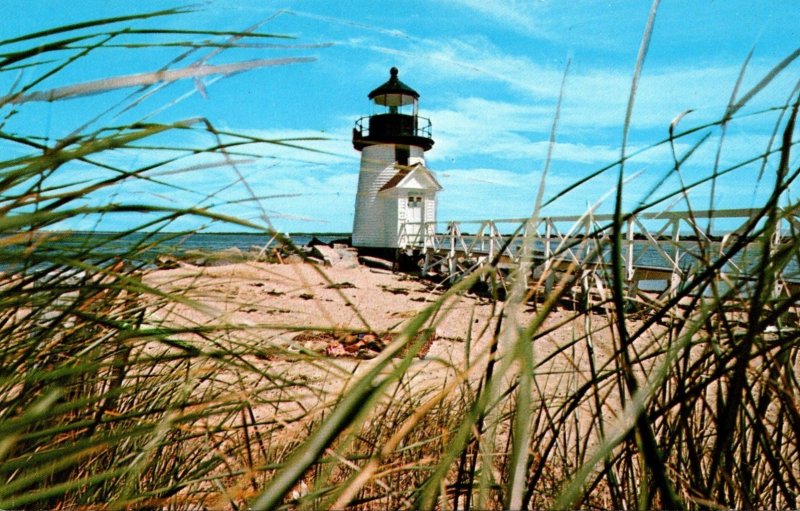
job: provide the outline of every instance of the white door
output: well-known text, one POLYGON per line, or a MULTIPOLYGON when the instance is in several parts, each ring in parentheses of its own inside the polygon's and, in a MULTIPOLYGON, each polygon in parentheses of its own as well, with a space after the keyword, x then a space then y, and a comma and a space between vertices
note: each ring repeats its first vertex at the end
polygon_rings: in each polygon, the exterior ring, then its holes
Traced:
POLYGON ((422 229, 422 223, 424 219, 423 213, 424 205, 423 197, 418 195, 409 195, 407 200, 406 215, 406 232, 408 236, 408 242, 413 245, 421 245, 423 240, 420 236, 422 229))

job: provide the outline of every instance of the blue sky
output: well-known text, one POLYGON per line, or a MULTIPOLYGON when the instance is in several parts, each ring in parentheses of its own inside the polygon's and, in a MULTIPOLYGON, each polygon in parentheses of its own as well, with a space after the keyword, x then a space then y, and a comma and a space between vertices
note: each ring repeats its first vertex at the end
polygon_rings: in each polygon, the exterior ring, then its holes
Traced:
MULTIPOLYGON (((285 231, 350 231, 360 154, 351 147, 350 134, 356 118, 371 113, 366 94, 387 79, 390 66, 398 66, 401 79, 421 93, 421 115, 431 118, 435 145, 426 158, 445 189, 439 196, 439 220, 525 217, 531 213, 546 160, 549 138, 566 63, 570 61, 544 198, 553 197, 570 184, 618 159, 631 80, 650 6, 646 1, 455 0, 402 2, 295 0, 238 0, 234 2, 212 1, 192 6, 194 12, 158 19, 123 23, 118 26, 241 31, 263 21, 258 31, 293 36, 291 40, 250 40, 288 45, 228 49, 209 59, 210 64, 290 57, 309 58, 313 61, 266 67, 230 76, 178 81, 120 114, 116 110, 94 119, 122 99, 129 90, 58 102, 27 102, 2 126, 6 133, 42 136, 51 143, 91 120, 94 128, 145 119, 167 122, 201 115, 219 130, 238 132, 260 138, 323 138, 301 143, 312 152, 267 144, 252 145, 233 169, 206 155, 152 172, 167 185, 137 181, 98 193, 86 201, 107 200, 206 207, 285 231), (264 199, 247 202, 251 193, 264 199)), ((720 119, 749 52, 753 51, 740 87, 739 98, 798 47, 797 1, 664 1, 659 7, 632 117, 628 150, 643 149, 666 137, 671 120, 691 109, 678 126, 687 128, 720 119)), ((677 142, 680 153, 708 132, 711 138, 692 155, 680 174, 687 183, 710 175, 717 159, 721 169, 760 154, 767 146, 779 113, 744 115, 786 103, 800 75, 800 63, 794 61, 752 99, 728 127, 720 148, 720 128, 709 128, 677 142)), ((4 0, 6 12, 25 12, 16 23, 4 23, 0 30, 2 39, 82 20, 182 6, 180 2, 145 0, 135 2, 4 0)), ((135 50, 112 48, 96 51, 33 89, 41 91, 107 77, 157 70, 184 50, 173 48, 135 50)), ((667 144, 641 153, 626 164, 625 206, 632 209, 642 200, 676 190, 679 182, 667 144)), ((716 183, 715 207, 733 208, 757 206, 768 195, 778 158, 772 158, 759 180, 760 163, 742 167, 716 183)), ((611 169, 557 200, 544 211, 549 215, 576 214, 596 205, 599 211, 611 211, 617 169, 611 169)), ((168 153, 164 150, 117 152, 104 157, 120 167, 133 169, 168 153)), ((69 228, 124 229, 142 219, 125 215, 76 221, 69 228)), ((47 66, 0 74, 3 93, 37 78, 47 66)), ((208 135, 179 133, 158 137, 159 145, 214 143, 208 135)), ((702 209, 710 205, 708 184, 690 191, 691 207, 702 209)), ((60 169, 66 181, 97 171, 77 165, 60 169)), ((25 154, 21 147, 5 143, 6 155, 25 154)), ((194 219, 174 223, 173 228, 192 228, 194 219)), ((685 210, 684 201, 663 206, 685 210)))

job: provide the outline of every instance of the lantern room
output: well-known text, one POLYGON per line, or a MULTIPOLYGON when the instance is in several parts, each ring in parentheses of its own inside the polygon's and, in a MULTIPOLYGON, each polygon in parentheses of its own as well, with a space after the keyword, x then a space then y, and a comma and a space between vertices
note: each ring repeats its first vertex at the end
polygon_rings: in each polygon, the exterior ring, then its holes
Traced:
POLYGON ((362 150, 366 146, 378 144, 401 144, 419 147, 426 151, 434 145, 431 136, 431 125, 429 120, 418 115, 418 104, 419 94, 413 89, 399 80, 397 67, 391 67, 389 80, 369 93, 368 97, 372 104, 373 114, 359 119, 353 131, 353 145, 358 150, 362 150))

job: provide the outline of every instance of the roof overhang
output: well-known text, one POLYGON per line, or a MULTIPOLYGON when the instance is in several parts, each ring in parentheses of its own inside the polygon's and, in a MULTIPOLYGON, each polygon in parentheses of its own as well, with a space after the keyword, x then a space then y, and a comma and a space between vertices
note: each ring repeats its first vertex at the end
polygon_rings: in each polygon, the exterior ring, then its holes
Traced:
POLYGON ((420 163, 408 166, 395 164, 397 171, 378 192, 383 193, 393 190, 409 189, 410 190, 426 190, 439 191, 443 188, 433 174, 433 172, 420 163))

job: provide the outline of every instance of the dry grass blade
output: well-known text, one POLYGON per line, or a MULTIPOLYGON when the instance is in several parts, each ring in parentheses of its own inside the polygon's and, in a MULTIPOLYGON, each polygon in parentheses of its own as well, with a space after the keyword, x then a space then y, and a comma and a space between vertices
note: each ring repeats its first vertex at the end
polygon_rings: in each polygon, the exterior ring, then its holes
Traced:
POLYGON ((199 78, 212 75, 229 75, 263 67, 275 66, 314 61, 312 57, 294 57, 296 58, 262 59, 228 64, 196 66, 180 69, 115 77, 38 92, 0 97, 0 104, 19 104, 36 101, 56 101, 75 97, 86 96, 123 88, 169 82, 190 78, 199 78))

